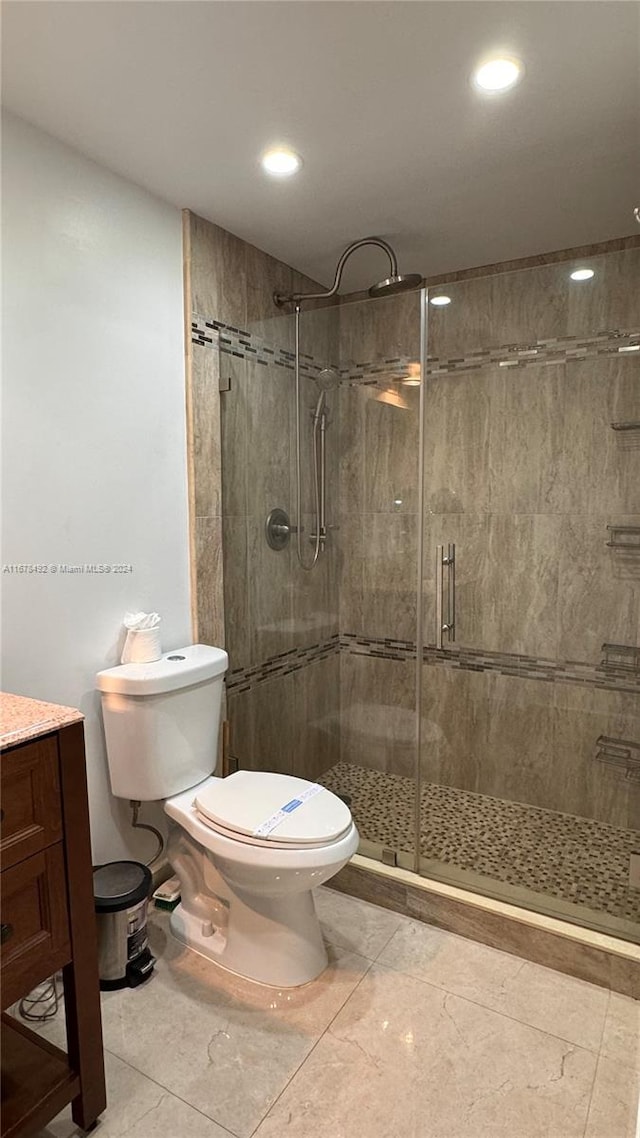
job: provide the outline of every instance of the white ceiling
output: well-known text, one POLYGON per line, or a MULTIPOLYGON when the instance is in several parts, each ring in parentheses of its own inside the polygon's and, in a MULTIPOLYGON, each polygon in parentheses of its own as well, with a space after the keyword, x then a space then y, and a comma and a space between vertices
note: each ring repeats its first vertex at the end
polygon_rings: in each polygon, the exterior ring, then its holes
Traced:
MULTIPOLYGON (((336 258, 349 241, 373 232, 397 245, 402 270, 432 274, 638 232, 631 210, 640 201, 639 8, 635 2, 483 1, 229 2, 179 0, 74 2, 8 0, 3 5, 3 99, 10 109, 177 206, 190 208, 323 282, 331 282, 336 258), (469 74, 484 55, 508 51, 523 59, 527 73, 518 88, 500 96, 482 97, 469 85, 469 74), (261 150, 276 141, 289 142, 304 158, 303 172, 289 181, 270 181, 256 163, 261 150)), ((368 250, 350 261, 345 288, 361 288, 378 274, 380 253, 368 250)))

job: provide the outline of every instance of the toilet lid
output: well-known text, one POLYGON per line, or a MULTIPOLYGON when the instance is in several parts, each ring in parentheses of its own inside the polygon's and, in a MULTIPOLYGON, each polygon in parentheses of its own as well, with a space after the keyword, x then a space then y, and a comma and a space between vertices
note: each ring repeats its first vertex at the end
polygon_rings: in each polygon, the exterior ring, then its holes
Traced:
POLYGON ((341 799, 323 787, 296 777, 266 772, 239 771, 227 777, 208 785, 196 796, 195 805, 200 814, 213 823, 237 835, 297 846, 327 844, 338 839, 350 828, 352 820, 349 809, 341 799))

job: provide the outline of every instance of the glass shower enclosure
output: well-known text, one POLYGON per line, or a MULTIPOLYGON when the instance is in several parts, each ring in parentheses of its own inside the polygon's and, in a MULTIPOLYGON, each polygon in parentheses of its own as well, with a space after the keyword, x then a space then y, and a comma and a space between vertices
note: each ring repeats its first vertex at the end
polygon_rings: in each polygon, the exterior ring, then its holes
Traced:
POLYGON ((301 512, 297 517, 295 315, 278 313, 250 329, 253 359, 230 361, 231 388, 221 396, 226 630, 231 663, 228 686, 231 756, 237 766, 282 771, 318 781, 348 799, 361 836, 360 852, 446 882, 629 939, 639 939, 640 916, 640 251, 632 250, 453 281, 398 296, 302 307, 299 326, 301 477, 301 512), (320 450, 311 446, 322 389, 325 546, 312 570, 300 566, 295 529, 301 527, 302 560, 310 562, 316 529, 314 477, 320 477, 320 450), (277 508, 288 519, 276 549, 268 539, 267 520, 277 508), (570 274, 577 268, 591 268, 593 276, 576 282, 570 274))

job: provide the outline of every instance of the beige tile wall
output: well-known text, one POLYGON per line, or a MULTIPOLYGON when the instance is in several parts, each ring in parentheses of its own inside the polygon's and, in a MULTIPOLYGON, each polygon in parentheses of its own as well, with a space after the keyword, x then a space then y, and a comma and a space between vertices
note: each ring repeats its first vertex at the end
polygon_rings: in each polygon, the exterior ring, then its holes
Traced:
POLYGON ((566 336, 591 336, 606 329, 636 330, 640 324, 640 290, 637 285, 639 248, 630 248, 623 251, 545 266, 434 286, 434 291, 451 296, 450 306, 429 309, 428 354, 440 358, 457 357, 475 349, 566 336), (584 282, 572 282, 569 275, 573 269, 587 265, 594 269, 594 278, 584 282))
MULTIPOLYGON (((416 566, 418 531, 419 388, 406 386, 400 388, 406 407, 398 407, 377 400, 378 389, 364 386, 344 386, 340 392, 339 421, 339 451, 340 467, 339 510, 340 524, 338 569, 341 632, 415 640, 416 616, 416 566)), ((340 357, 342 367, 397 357, 420 361, 420 293, 410 293, 387 299, 346 304, 340 307, 340 357)))
POLYGON ((339 658, 337 654, 324 660, 315 662, 281 678, 263 682, 247 692, 231 693, 228 698, 229 717, 231 726, 230 753, 244 769, 259 769, 291 774, 313 780, 335 763, 339 748, 339 658))
MULTIPOLYGON (((336 579, 337 535, 332 530, 326 551, 311 574, 298 566, 293 538, 286 550, 272 551, 265 541, 265 519, 274 507, 286 509, 293 525, 296 513, 295 476, 295 406, 292 370, 222 356, 222 367, 229 369, 231 389, 221 395, 222 441, 222 489, 228 646, 233 669, 258 664, 276 654, 322 641, 338 631, 338 609, 336 579)), ((314 551, 308 538, 313 529, 311 463, 310 455, 311 415, 319 393, 313 381, 305 380, 302 386, 302 493, 303 555, 309 562, 314 551)), ((337 396, 328 395, 330 425, 327 434, 327 516, 330 522, 336 517, 338 465, 337 456, 337 396)))
POLYGON ((415 663, 411 661, 394 661, 373 657, 343 653, 340 658, 341 713, 340 720, 340 743, 342 760, 389 773, 414 777, 416 725, 415 706, 415 663))
MULTIPOLYGON (((458 642, 471 646, 594 663, 600 662, 602 642, 640 643, 640 563, 607 549, 607 524, 624 522, 640 524, 640 440, 611 430, 611 421, 640 417, 640 361, 631 355, 522 369, 515 373, 490 367, 464 376, 435 376, 430 383, 426 436, 425 590, 428 611, 433 608, 435 543, 457 542, 458 642)), ((433 631, 427 624, 427 640, 432 643, 433 631)))
POLYGON ((422 774, 425 780, 591 818, 624 827, 633 825, 640 799, 640 788, 612 768, 595 762, 595 741, 600 734, 629 739, 640 739, 640 701, 636 695, 569 684, 559 684, 487 672, 464 671, 440 666, 426 666, 423 670, 422 774))

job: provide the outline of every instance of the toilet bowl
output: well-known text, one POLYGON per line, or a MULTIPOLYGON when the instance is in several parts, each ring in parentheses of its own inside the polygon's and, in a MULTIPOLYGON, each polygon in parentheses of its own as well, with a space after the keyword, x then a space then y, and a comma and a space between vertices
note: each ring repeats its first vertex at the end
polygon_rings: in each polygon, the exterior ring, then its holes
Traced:
POLYGON ((171 932, 182 943, 226 969, 254 981, 279 987, 295 987, 316 978, 326 966, 327 958, 311 891, 334 876, 357 850, 358 834, 346 804, 325 788, 297 777, 260 771, 240 771, 223 779, 211 774, 216 755, 223 678, 229 661, 224 651, 205 645, 194 645, 167 653, 157 662, 123 665, 97 673, 96 683, 101 695, 112 792, 117 796, 137 800, 161 800, 171 822, 167 854, 181 884, 181 901, 170 917, 171 932))
POLYGON ((234 782, 238 795, 234 805, 239 808, 253 803, 265 815, 261 802, 283 806, 300 800, 300 795, 314 788, 314 783, 282 775, 240 771, 224 780, 212 777, 185 793, 166 800, 165 811, 177 825, 171 828, 168 856, 180 879, 182 900, 170 918, 173 934, 189 947, 235 973, 269 985, 290 987, 308 983, 326 968, 327 956, 314 906, 312 890, 334 876, 357 850, 358 834, 347 807, 337 797, 324 789, 293 810, 287 820, 298 814, 297 836, 288 838, 275 827, 269 837, 256 837, 254 833, 234 828, 240 824, 238 810, 231 812, 228 791, 234 782), (224 796, 221 808, 225 821, 214 820, 198 807, 203 799, 214 805, 224 796), (317 826, 319 808, 324 811, 323 825, 317 826))

